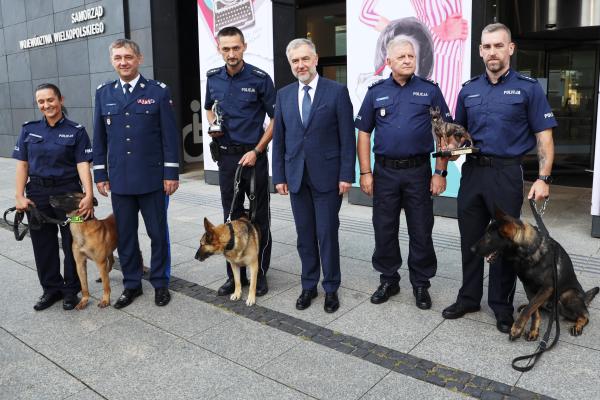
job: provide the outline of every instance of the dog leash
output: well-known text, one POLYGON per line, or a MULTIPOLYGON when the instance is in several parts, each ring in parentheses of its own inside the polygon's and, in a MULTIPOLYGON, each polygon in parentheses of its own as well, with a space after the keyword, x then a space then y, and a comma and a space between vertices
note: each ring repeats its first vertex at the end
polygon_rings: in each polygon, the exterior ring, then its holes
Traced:
POLYGON ((65 226, 70 222, 70 218, 63 220, 56 219, 48 216, 35 207, 29 206, 26 211, 30 213, 29 224, 23 222, 25 211, 17 211, 15 206, 4 211, 3 218, 7 225, 12 226, 14 235, 17 241, 22 241, 30 229, 37 230, 41 229, 41 225, 45 223, 53 224, 57 224, 61 226, 65 226), (15 216, 12 222, 9 222, 7 216, 11 213, 16 211, 15 216), (21 224, 25 227, 21 232, 20 230, 21 224))
MULTIPOLYGON (((543 338, 535 352, 531 354, 514 358, 512 362, 512 368, 520 372, 527 372, 533 368, 537 361, 545 351, 550 350, 558 341, 560 335, 560 331, 558 307, 558 277, 556 257, 556 250, 554 254, 553 283, 554 287, 553 294, 553 314, 549 320, 546 331, 543 338), (548 345, 550 334, 554 323, 556 322, 555 335, 551 343, 548 345), (518 362, 528 360, 526 366, 517 366, 518 362)), ((529 203, 538 228, 544 237, 550 238, 549 233, 538 211, 536 203, 534 199, 530 199, 529 203)), ((541 210, 541 215, 545 211, 548 199, 546 197, 541 210)))
MULTIPOLYGON (((257 204, 256 203, 256 196, 255 192, 256 186, 256 174, 254 166, 249 167, 251 169, 250 184, 250 189, 248 197, 250 202, 249 216, 251 222, 255 222, 257 204)), ((239 191, 240 182, 241 182, 242 173, 244 166, 241 164, 239 164, 236 170, 234 180, 234 191, 229 213, 227 218, 226 223, 230 223, 235 206, 239 191)))

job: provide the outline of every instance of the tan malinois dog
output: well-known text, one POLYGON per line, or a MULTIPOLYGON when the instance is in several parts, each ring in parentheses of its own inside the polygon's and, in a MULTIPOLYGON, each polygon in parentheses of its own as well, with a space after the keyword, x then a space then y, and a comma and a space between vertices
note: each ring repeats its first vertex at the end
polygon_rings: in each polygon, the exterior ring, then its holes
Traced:
POLYGON ((242 218, 223 224, 215 226, 206 218, 204 218, 205 233, 200 240, 200 246, 195 257, 197 260, 202 261, 214 254, 223 254, 226 259, 231 265, 234 277, 235 288, 234 292, 230 297, 231 300, 239 300, 242 296, 242 288, 239 268, 245 266, 250 269, 250 286, 246 305, 250 306, 256 303, 256 291, 257 279, 259 268, 258 258, 259 244, 259 232, 255 226, 246 218, 242 218))
MULTIPOLYGON (((94 218, 79 221, 76 217, 80 201, 84 198, 84 193, 68 193, 50 197, 50 203, 52 207, 65 211, 67 216, 71 218, 70 229, 73 238, 72 249, 81 286, 82 298, 76 307, 79 311, 86 307, 90 297, 87 276, 87 259, 94 261, 98 267, 103 285, 103 295, 98 307, 103 308, 110 305, 110 290, 109 273, 112 269, 114 262, 113 252, 117 247, 117 229, 114 215, 110 214, 107 218, 101 220, 94 218)), ((97 205, 96 198, 93 205, 97 205)))

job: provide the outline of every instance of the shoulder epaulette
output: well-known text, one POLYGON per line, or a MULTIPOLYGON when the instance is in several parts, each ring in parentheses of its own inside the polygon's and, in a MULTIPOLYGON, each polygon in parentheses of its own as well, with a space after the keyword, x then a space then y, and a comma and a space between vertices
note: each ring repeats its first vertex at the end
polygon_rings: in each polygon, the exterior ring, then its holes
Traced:
POLYGON ((418 77, 425 82, 427 82, 436 86, 439 86, 438 83, 433 80, 426 78, 420 77, 416 75, 414 75, 418 77))
POLYGON ((83 127, 84 126, 76 122, 72 121, 68 119, 65 119, 65 123, 78 129, 82 129, 83 127))
POLYGON ((255 75, 259 76, 259 77, 263 78, 267 76, 267 74, 266 72, 259 69, 260 68, 253 67, 251 72, 255 75))
POLYGON ((39 121, 37 120, 30 120, 32 121, 27 121, 22 124, 22 126, 25 126, 39 121))
POLYGON ((520 73, 516 73, 517 77, 517 78, 531 82, 537 82, 537 79, 524 75, 520 73))
POLYGON ((211 69, 206 72, 206 76, 209 77, 216 74, 220 71, 221 67, 219 67, 211 69))
POLYGON ((473 77, 472 78, 468 80, 463 83, 462 82, 462 86, 466 86, 468 84, 476 80, 480 77, 478 74, 477 76, 473 77))
POLYGON ((369 86, 368 88, 370 89, 371 88, 384 82, 387 79, 380 79, 380 80, 372 82, 369 86))
POLYGON ((111 81, 108 81, 104 82, 97 86, 97 90, 101 88, 106 85, 111 84, 117 81, 115 80, 111 81))
POLYGON ((168 86, 164 83, 159 81, 153 80, 149 80, 149 82, 153 83, 158 86, 159 86, 164 89, 165 88, 168 86))

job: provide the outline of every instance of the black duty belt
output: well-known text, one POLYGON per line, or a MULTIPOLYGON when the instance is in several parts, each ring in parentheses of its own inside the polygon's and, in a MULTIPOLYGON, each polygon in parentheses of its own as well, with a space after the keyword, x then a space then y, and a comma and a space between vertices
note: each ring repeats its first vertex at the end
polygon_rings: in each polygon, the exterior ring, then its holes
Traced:
POLYGON ((400 159, 391 159, 380 155, 376 155, 375 158, 376 162, 386 167, 397 169, 403 169, 414 168, 419 166, 429 161, 430 158, 429 155, 422 155, 408 158, 400 159))
POLYGON ((467 160, 479 166, 488 167, 496 167, 516 165, 520 165, 522 162, 522 157, 518 157, 508 158, 503 157, 489 156, 479 154, 475 155, 467 155, 467 160))
POLYGON ((75 182, 79 182, 79 177, 63 178, 50 178, 33 176, 29 176, 29 182, 35 185, 47 187, 51 187, 64 185, 75 182))
POLYGON ((221 154, 235 155, 244 154, 248 152, 253 150, 256 146, 257 145, 245 144, 240 144, 238 145, 219 145, 219 149, 221 154))

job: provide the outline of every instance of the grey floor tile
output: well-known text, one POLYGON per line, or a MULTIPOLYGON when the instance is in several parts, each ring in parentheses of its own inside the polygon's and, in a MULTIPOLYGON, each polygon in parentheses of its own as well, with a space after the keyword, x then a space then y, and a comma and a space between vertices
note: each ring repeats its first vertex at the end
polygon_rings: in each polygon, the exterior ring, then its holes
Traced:
POLYGON ((392 371, 387 375, 361 398, 363 400, 402 400, 406 399, 451 400, 465 399, 467 397, 444 388, 437 386, 403 375, 392 371))
POLYGON ((440 313, 429 310, 424 311, 412 306, 397 302, 387 302, 383 304, 376 305, 366 301, 326 326, 330 329, 403 352, 408 352, 424 339, 427 335, 439 325, 443 320, 440 313))
POLYGON ((234 317, 189 339, 202 347, 247 367, 254 370, 259 368, 293 347, 303 342, 301 339, 289 334, 253 321, 238 317, 234 317))
POLYGON ((214 282, 218 282, 218 287, 225 282, 227 278, 225 259, 221 256, 213 256, 201 262, 195 259, 173 266, 171 272, 172 276, 196 283, 203 286, 207 286, 214 282))
POLYGON ((85 389, 70 396, 62 400, 103 400, 104 398, 94 391, 88 388, 85 389))
POLYGON ((510 342, 507 335, 497 331, 496 326, 462 318, 455 320, 446 320, 441 324, 409 354, 454 368, 512 385, 516 382, 521 374, 511 368, 511 360, 518 356, 532 352, 532 344, 521 341, 510 342))
POLYGON ((571 399, 576 400, 597 398, 600 391, 600 380, 598 380, 598 371, 600 371, 600 352, 562 342, 558 346, 544 354, 533 369, 525 374, 519 379, 518 386, 559 399, 571 399))
POLYGON ((0 399, 48 399, 53 400, 68 397, 83 390, 85 386, 60 368, 19 341, 2 329, 0 329, 0 372, 0 399))
POLYGON ((258 372, 286 385, 317 398, 326 399, 358 399, 387 374, 388 370, 351 356, 341 354, 333 350, 326 349, 314 343, 306 342, 292 349, 261 368, 258 372))
POLYGON ((285 385, 264 377, 257 374, 253 376, 247 381, 240 381, 239 384, 233 385, 222 391, 215 397, 212 400, 299 400, 308 400, 313 398, 301 392, 291 388, 285 385))
POLYGON ((331 314, 325 312, 323 308, 324 304, 324 293, 321 287, 318 288, 319 294, 317 298, 313 299, 311 306, 307 309, 300 311, 295 308, 296 301, 301 292, 301 285, 297 285, 286 291, 265 301, 262 305, 272 309, 315 324, 323 326, 338 318, 361 303, 367 300, 367 296, 362 293, 342 288, 339 289, 338 294, 340 302, 340 306, 339 310, 331 314))

